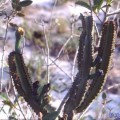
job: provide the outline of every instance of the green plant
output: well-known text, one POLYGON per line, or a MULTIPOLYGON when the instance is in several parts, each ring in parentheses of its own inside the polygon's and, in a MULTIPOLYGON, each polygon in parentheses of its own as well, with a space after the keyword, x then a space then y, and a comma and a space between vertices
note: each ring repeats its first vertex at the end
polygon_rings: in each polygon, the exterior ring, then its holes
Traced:
MULTIPOLYGON (((50 83, 45 84, 41 85, 38 81, 34 82, 33 83, 28 72, 28 68, 26 66, 24 62, 24 58, 22 54, 21 43, 22 45, 22 37, 24 34, 24 29, 14 24, 12 24, 16 29, 15 35, 16 39, 15 47, 15 51, 11 52, 8 57, 8 62, 10 71, 10 75, 18 92, 25 100, 30 106, 38 116, 40 120, 53 120, 57 119, 62 120, 73 120, 74 115, 77 113, 83 112, 88 106, 95 98, 102 89, 105 82, 107 73, 109 69, 111 60, 112 60, 112 55, 115 45, 115 23, 112 21, 106 19, 107 17, 104 18, 102 29, 101 38, 99 39, 100 43, 99 47, 96 51, 94 44, 97 41, 94 37, 94 23, 92 13, 93 12, 97 14, 102 7, 103 0, 102 2, 102 0, 98 2, 94 1, 94 5, 93 6, 86 4, 88 3, 80 2, 76 2, 76 4, 79 4, 91 10, 91 14, 86 16, 82 15, 81 13, 80 18, 82 22, 82 28, 83 28, 79 41, 79 47, 77 56, 78 60, 78 72, 75 78, 71 88, 67 95, 67 96, 64 102, 64 99, 58 110, 54 110, 50 105, 50 98, 49 94, 50 88, 50 83), (59 115, 62 109, 63 105, 65 105, 63 111, 63 115, 61 118, 60 115, 59 115)), ((20 2, 19 0, 17 1, 12 0, 12 6, 15 11, 18 15, 22 15, 23 14, 17 11, 19 11, 24 7, 29 5, 33 2, 29 0, 28 0, 20 2)), ((107 1, 107 6, 104 7, 108 8, 111 3, 111 1, 107 1)), ((8 101, 3 103, 8 104, 13 107, 11 103, 11 102, 8 101)), ((49 49, 47 49, 48 51, 48 60, 49 58, 49 49)))
MULTIPOLYGON (((100 45, 97 52, 98 52, 97 56, 93 59, 94 52, 93 41, 94 43, 93 34, 93 20, 92 16, 89 16, 85 17, 81 14, 82 24, 84 28, 82 33, 80 37, 79 47, 78 54, 78 68, 79 72, 77 74, 73 84, 70 90, 67 102, 65 104, 64 111, 64 115, 63 119, 72 120, 73 118, 74 112, 78 113, 83 111, 92 101, 100 91, 105 82, 107 72, 109 68, 109 66, 111 59, 111 55, 113 51, 115 46, 114 42, 115 38, 115 25, 113 21, 108 21, 104 23, 103 27, 102 36, 100 40, 100 45), (92 80, 91 84, 87 83, 92 80)), ((19 94, 24 97, 24 98, 36 113, 38 115, 42 114, 43 115, 38 118, 45 120, 55 120, 56 118, 59 114, 60 110, 56 111, 50 111, 46 108, 49 103, 49 97, 48 93, 50 89, 50 84, 46 84, 42 86, 40 85, 38 81, 34 83, 31 82, 29 75, 27 71, 27 68, 24 63, 24 59, 22 56, 20 46, 21 40, 21 36, 24 32, 22 28, 18 27, 16 31, 16 38, 15 51, 11 52, 9 56, 8 64, 9 62, 10 73, 14 82, 15 86, 18 91, 19 94)))

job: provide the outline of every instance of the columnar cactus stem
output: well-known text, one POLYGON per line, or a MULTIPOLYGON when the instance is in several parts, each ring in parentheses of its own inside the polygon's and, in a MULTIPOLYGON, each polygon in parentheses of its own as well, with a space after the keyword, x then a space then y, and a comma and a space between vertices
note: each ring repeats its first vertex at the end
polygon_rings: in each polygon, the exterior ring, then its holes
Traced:
POLYGON ((36 113, 37 114, 39 114, 39 112, 46 113, 46 110, 42 110, 39 106, 39 105, 33 95, 33 92, 31 87, 28 81, 28 77, 29 78, 27 74, 29 74, 25 71, 27 70, 22 70, 26 67, 23 61, 23 59, 21 55, 21 54, 18 53, 14 51, 12 52, 11 52, 8 58, 8 62, 10 70, 10 74, 13 80, 15 86, 19 94, 24 97, 24 98, 30 106, 36 113), (20 59, 18 60, 20 60, 19 64, 20 66, 17 66, 16 63, 16 59, 15 61, 16 54, 18 58, 18 55, 20 59), (22 69, 20 73, 19 73, 17 69, 19 68, 17 67, 20 67, 22 69), (21 84, 21 80, 23 80, 22 82, 21 84))
POLYGON ((89 75, 91 71, 91 67, 93 60, 93 39, 92 35, 93 25, 93 21, 92 16, 87 16, 86 18, 82 15, 81 14, 82 19, 83 29, 82 33, 80 37, 79 47, 78 54, 78 68, 79 72, 77 74, 73 84, 70 90, 70 94, 68 99, 65 105, 64 110, 64 114, 67 114, 68 116, 68 118, 66 119, 72 120, 72 114, 74 109, 76 109, 83 100, 89 86, 88 82, 89 78, 89 75))
MULTIPOLYGON (((50 84, 43 85, 42 87, 38 84, 37 89, 33 88, 35 87, 35 84, 33 84, 29 75, 28 70, 24 62, 24 59, 21 53, 21 47, 20 49, 21 45, 20 47, 21 41, 21 35, 23 35, 23 31, 20 31, 24 29, 22 29, 17 28, 19 29, 16 32, 16 38, 15 51, 11 52, 8 57, 8 62, 10 71, 10 75, 12 78, 15 86, 18 92, 26 101, 30 106, 36 113, 38 115, 47 115, 48 111, 47 110, 47 106, 49 102, 49 98, 48 93, 50 89, 50 84), (41 87, 41 91, 39 94, 39 88, 41 87)), ((42 116, 41 117, 42 120, 42 116)))

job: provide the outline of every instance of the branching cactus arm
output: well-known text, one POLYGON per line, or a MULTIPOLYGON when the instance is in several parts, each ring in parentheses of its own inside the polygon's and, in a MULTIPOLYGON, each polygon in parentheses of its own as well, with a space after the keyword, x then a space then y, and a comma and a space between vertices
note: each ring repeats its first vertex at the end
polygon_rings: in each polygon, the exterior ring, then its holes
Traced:
POLYGON ((102 62, 97 64, 96 66, 96 70, 95 77, 94 77, 90 86, 90 87, 87 92, 84 100, 81 104, 76 110, 76 112, 82 112, 95 98, 102 89, 104 84, 106 80, 107 73, 109 69, 111 60, 112 59, 112 55, 115 45, 115 25, 113 21, 109 21, 105 23, 104 24, 102 34, 100 46, 98 52, 98 57, 101 57, 102 61, 102 62), (98 71, 102 70, 103 72, 103 74, 102 74, 98 71))
MULTIPOLYGON (((64 107, 64 111, 63 116, 65 117, 58 119, 69 120, 73 120, 73 117, 75 113, 77 113, 81 112, 87 108, 88 106, 95 98, 102 89, 104 84, 106 80, 107 73, 109 69, 113 51, 115 46, 115 25, 113 21, 108 21, 104 23, 102 32, 102 36, 100 40, 100 45, 97 51, 97 56, 95 60, 93 58, 94 52, 94 48, 93 31, 93 17, 91 16, 86 16, 81 15, 83 30, 80 36, 79 45, 78 56, 78 72, 76 76, 72 86, 69 92, 69 95, 64 107), (88 82, 91 81, 91 83, 88 82)), ((11 52, 8 57, 8 61, 10 72, 10 74, 13 80, 15 86, 19 94, 24 97, 25 100, 38 115, 41 113, 40 120, 54 120, 59 117, 60 110, 58 111, 54 111, 56 110, 49 109, 49 97, 48 93, 50 89, 50 84, 40 85, 38 81, 37 80, 34 84, 32 82, 29 75, 28 70, 24 62, 24 59, 21 53, 21 38, 23 34, 23 29, 18 28, 16 31, 16 38, 15 51, 11 52)))
POLYGON ((40 94, 42 97, 43 98, 38 97, 41 99, 42 99, 42 103, 39 103, 37 98, 38 92, 35 96, 34 91, 34 87, 31 80, 29 75, 28 70, 24 62, 24 59, 21 53, 20 46, 20 44, 21 34, 19 30, 15 31, 17 32, 16 36, 16 40, 18 40, 15 45, 15 51, 11 52, 8 57, 8 62, 10 71, 10 75, 12 78, 15 86, 18 92, 21 96, 23 96, 26 101, 30 106, 36 113, 37 115, 41 113, 44 115, 47 114, 47 110, 42 106, 46 106, 43 104, 46 104, 47 105, 49 101, 48 98, 48 94, 46 93, 50 90, 46 88, 45 89, 44 91, 42 88, 42 95, 40 94))
POLYGON ((67 120, 68 119, 72 119, 72 115, 74 110, 84 99, 85 94, 87 89, 88 89, 88 79, 91 69, 91 64, 93 61, 93 41, 92 34, 93 24, 93 20, 91 16, 87 16, 86 18, 82 15, 81 14, 83 29, 83 31, 80 37, 79 47, 78 54, 78 68, 79 72, 78 72, 74 81, 72 87, 70 91, 69 99, 67 101, 64 108, 64 114, 67 114, 68 116, 67 120))

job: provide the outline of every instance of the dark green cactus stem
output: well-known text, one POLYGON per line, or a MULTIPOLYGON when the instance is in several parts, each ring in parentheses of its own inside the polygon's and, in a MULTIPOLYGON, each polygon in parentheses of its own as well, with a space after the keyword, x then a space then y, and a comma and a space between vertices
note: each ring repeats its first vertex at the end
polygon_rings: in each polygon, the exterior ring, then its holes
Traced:
MULTIPOLYGON (((48 110, 47 112, 46 108, 49 103, 49 98, 48 93, 50 89, 50 85, 44 85, 41 93, 40 94, 36 92, 36 94, 33 93, 35 93, 34 89, 35 90, 31 80, 30 76, 28 72, 28 70, 24 62, 24 59, 21 53, 21 46, 22 40, 21 38, 24 32, 24 30, 20 27, 16 30, 15 37, 16 35, 15 51, 11 52, 9 56, 8 57, 8 61, 10 72, 10 74, 12 78, 16 88, 18 92, 21 96, 23 96, 26 101, 30 106, 36 113, 38 115, 40 113, 44 114, 43 115, 43 117, 46 113, 47 114, 48 110), (39 99, 43 102, 39 102, 38 100, 38 96, 39 94, 39 99)), ((39 86, 38 87, 39 89, 39 86)))
POLYGON ((15 33, 16 38, 15 47, 15 51, 11 52, 8 57, 8 62, 10 71, 10 75, 12 78, 15 86, 18 92, 25 100, 27 102, 37 115, 40 115, 40 119, 42 120, 42 116, 43 118, 43 120, 48 120, 48 117, 51 120, 55 120, 58 115, 60 111, 59 112, 54 110, 49 104, 50 98, 48 92, 49 94, 50 88, 50 84, 40 85, 38 81, 37 81, 34 83, 32 83, 32 81, 28 72, 28 70, 24 62, 24 59, 22 55, 21 50, 22 36, 24 32, 24 30, 20 27, 19 26, 15 33))
POLYGON ((82 32, 80 36, 79 45, 79 47, 77 56, 78 68, 79 72, 82 73, 83 69, 82 70, 83 66, 84 52, 85 43, 86 31, 85 27, 86 28, 85 18, 86 17, 81 14, 80 16, 82 23, 82 29, 83 27, 82 32))
POLYGON ((23 90, 21 85, 19 76, 18 76, 15 62, 14 53, 15 52, 11 52, 8 57, 8 62, 10 74, 14 82, 15 86, 17 90, 21 96, 25 96, 25 94, 24 90, 23 90))
POLYGON ((15 51, 21 52, 20 51, 20 46, 21 40, 21 36, 18 32, 17 30, 15 33, 16 38, 15 47, 15 51))
POLYGON ((23 90, 24 90, 26 94, 31 94, 32 92, 32 82, 28 72, 27 66, 26 68, 22 55, 23 54, 21 54, 17 52, 15 52, 15 56, 13 57, 15 57, 15 61, 17 70, 17 74, 19 75, 21 84, 22 84, 23 90))
POLYGON ((25 93, 26 91, 26 94, 30 94, 29 93, 31 94, 32 90, 32 82, 30 77, 28 71, 27 67, 25 66, 24 59, 21 53, 21 47, 22 41, 22 37, 24 33, 24 29, 20 27, 18 27, 15 33, 16 40, 15 43, 15 51, 13 52, 14 56, 15 62, 16 67, 18 76, 19 76, 22 87, 25 93))
POLYGON ((93 52, 93 40, 92 36, 93 22, 92 16, 88 16, 85 18, 84 16, 80 16, 82 17, 82 25, 86 25, 84 26, 83 27, 83 31, 80 37, 79 47, 78 54, 78 68, 79 72, 78 72, 74 81, 71 89, 70 92, 69 98, 66 103, 64 109, 64 114, 67 114, 68 116, 67 120, 72 120, 73 114, 74 109, 79 106, 79 105, 84 99, 85 94, 89 86, 88 81, 90 79, 88 79, 91 69, 91 64, 93 61, 93 56, 92 58, 93 52))
POLYGON ((14 52, 16 51, 12 52, 9 54, 8 61, 10 72, 10 74, 13 80, 15 86, 18 92, 21 96, 23 96, 26 101, 30 106, 36 113, 37 114, 39 114, 41 112, 45 114, 46 112, 46 110, 42 109, 37 102, 32 93, 32 91, 31 87, 27 81, 26 82, 27 85, 23 84, 25 83, 21 84, 21 82, 20 77, 18 73, 16 64, 15 59, 16 52, 14 52))
POLYGON ((84 50, 83 55, 84 53, 83 62, 83 67, 80 69, 82 69, 82 73, 80 75, 81 80, 80 83, 78 83, 82 85, 78 87, 81 87, 79 88, 79 92, 77 93, 77 100, 78 102, 77 103, 78 107, 80 105, 83 100, 84 102, 85 93, 86 95, 87 90, 89 87, 88 80, 89 82, 89 76, 91 72, 91 66, 93 62, 93 41, 94 43, 93 38, 93 20, 92 16, 88 16, 87 18, 86 16, 85 22, 86 26, 85 30, 86 28, 86 32, 85 43, 84 50), (81 82, 82 80, 83 82, 82 84, 81 82), (78 93, 82 93, 80 94, 78 94, 78 93), (82 95, 82 96, 79 95, 83 94, 82 95))

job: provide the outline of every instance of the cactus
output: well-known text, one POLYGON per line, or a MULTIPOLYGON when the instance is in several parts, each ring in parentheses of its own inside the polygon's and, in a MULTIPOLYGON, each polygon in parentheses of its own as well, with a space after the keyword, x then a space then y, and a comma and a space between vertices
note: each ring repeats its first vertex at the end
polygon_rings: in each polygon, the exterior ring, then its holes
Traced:
POLYGON ((105 22, 103 27, 101 40, 99 49, 98 50, 98 56, 101 57, 102 61, 102 62, 97 64, 96 67, 96 72, 97 74, 98 70, 102 70, 103 72, 103 74, 102 75, 96 74, 96 75, 93 79, 91 84, 87 92, 83 102, 81 104, 77 109, 76 107, 76 112, 82 112, 92 101, 102 89, 104 84, 106 80, 107 73, 109 69, 112 56, 113 51, 115 46, 115 25, 113 21, 108 21, 106 22, 105 22))
POLYGON ((74 113, 75 114, 84 111, 100 92, 102 89, 104 84, 105 84, 107 73, 109 69, 113 51, 115 46, 115 25, 113 21, 108 21, 104 23, 101 37, 100 42, 99 48, 98 48, 96 57, 94 60, 94 44, 95 40, 93 38, 93 31, 94 27, 93 18, 92 16, 86 16, 86 17, 81 14, 80 18, 81 18, 82 22, 83 30, 80 36, 79 45, 78 56, 77 54, 78 62, 78 73, 77 73, 72 86, 69 92, 68 98, 65 104, 63 112, 63 117, 62 119, 59 115, 60 111, 50 110, 49 107, 49 96, 48 94, 50 90, 50 84, 40 85, 41 84, 37 81, 33 83, 28 72, 28 70, 24 62, 24 59, 21 52, 21 47, 22 35, 24 34, 24 30, 22 28, 18 27, 16 31, 16 36, 15 51, 11 52, 8 57, 8 62, 10 71, 10 75, 12 78, 15 86, 18 92, 26 101, 35 112, 38 115, 42 114, 41 115, 39 119, 44 120, 55 120, 56 118, 64 120, 73 120, 74 113))
POLYGON ((95 98, 102 89, 104 84, 105 84, 107 73, 109 69, 113 51, 115 47, 115 25, 113 21, 108 21, 104 23, 102 32, 102 36, 100 40, 100 44, 97 52, 98 52, 96 57, 95 60, 93 59, 94 51, 93 43, 94 41, 92 36, 93 26, 93 20, 92 16, 84 17, 82 15, 82 24, 83 24, 85 28, 84 28, 82 33, 80 37, 79 47, 78 54, 78 72, 71 88, 69 96, 64 108, 64 115, 68 116, 67 117, 67 120, 72 120, 73 118, 74 113, 76 113, 83 112, 88 106, 95 98), (91 81, 90 85, 89 82, 89 81, 91 81))
MULTIPOLYGON (((64 110, 64 114, 71 115, 72 111, 73 110, 77 107, 84 98, 84 96, 86 92, 88 85, 88 79, 91 69, 91 64, 93 61, 93 56, 92 58, 93 50, 93 41, 92 32, 93 24, 93 20, 91 16, 86 17, 86 18, 82 15, 81 14, 83 26, 85 24, 83 31, 80 37, 79 47, 78 54, 78 68, 79 72, 77 74, 73 84, 71 88, 69 98, 66 103, 65 106, 64 110), (88 27, 91 30, 87 30, 88 27), (75 104, 72 104, 73 103, 75 104)), ((68 117, 68 119, 72 119, 70 118, 68 117)))
POLYGON ((32 82, 26 66, 25 67, 24 59, 21 53, 21 46, 20 48, 21 40, 21 32, 18 30, 19 28, 16 31, 17 35, 16 33, 16 38, 15 51, 11 52, 8 57, 8 61, 10 72, 10 74, 13 80, 15 86, 18 92, 26 101, 38 116, 40 114, 42 113, 44 115, 48 113, 47 106, 49 103, 49 97, 48 93, 50 89, 50 84, 46 84, 42 86, 38 84, 40 83, 38 82, 33 83, 32 82), (36 89, 36 83, 37 83, 38 86, 37 87, 38 88, 36 91, 35 87, 36 89), (41 87, 41 91, 40 89, 41 87))

